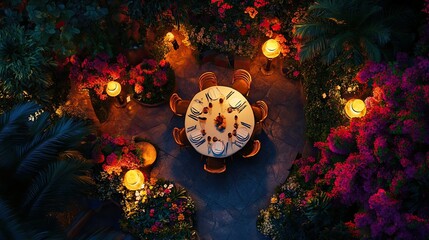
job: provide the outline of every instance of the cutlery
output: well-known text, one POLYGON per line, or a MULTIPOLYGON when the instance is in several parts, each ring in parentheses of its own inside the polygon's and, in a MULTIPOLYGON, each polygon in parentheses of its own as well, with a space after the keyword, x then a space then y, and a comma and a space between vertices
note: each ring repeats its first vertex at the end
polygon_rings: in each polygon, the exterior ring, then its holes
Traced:
POLYGON ((207 140, 203 139, 197 143, 196 146, 197 147, 201 146, 201 145, 207 140))
POLYGON ((247 104, 245 104, 245 105, 239 108, 239 112, 240 114, 242 110, 247 107, 247 104))
POLYGON ((227 153, 229 142, 227 142, 225 150, 225 154, 227 154, 227 153))
POLYGON ((232 143, 241 148, 243 145, 240 143, 236 141, 235 141, 232 143))
POLYGON ((192 131, 196 129, 196 125, 188 127, 186 131, 188 132, 192 131))
POLYGON ((227 99, 235 93, 234 91, 231 91, 227 94, 226 99, 227 99))
POLYGON ((241 107, 244 103, 245 102, 241 103, 242 101, 241 100, 237 102, 235 106, 236 109, 241 107))
POLYGON ((201 100, 197 99, 193 100, 198 103, 203 104, 203 102, 201 100))
POLYGON ((210 99, 212 98, 210 98, 208 93, 205 93, 205 96, 208 102, 210 102, 210 99))
POLYGON ((189 114, 187 115, 196 121, 198 121, 198 117, 197 116, 192 114, 189 114))
POLYGON ((246 127, 249 128, 251 127, 251 125, 247 123, 241 121, 241 124, 246 127))

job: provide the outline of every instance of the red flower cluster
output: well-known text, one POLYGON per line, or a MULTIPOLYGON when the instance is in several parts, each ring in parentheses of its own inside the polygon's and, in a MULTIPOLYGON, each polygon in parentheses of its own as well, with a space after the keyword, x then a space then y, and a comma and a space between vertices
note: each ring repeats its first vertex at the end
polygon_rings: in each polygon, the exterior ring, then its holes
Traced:
POLYGON ((103 134, 100 140, 100 144, 93 152, 93 159, 95 159, 97 163, 102 163, 103 170, 109 174, 120 174, 123 169, 136 169, 140 167, 142 163, 142 159, 139 158, 140 155, 134 143, 127 139, 122 136, 114 137, 107 134, 103 134))

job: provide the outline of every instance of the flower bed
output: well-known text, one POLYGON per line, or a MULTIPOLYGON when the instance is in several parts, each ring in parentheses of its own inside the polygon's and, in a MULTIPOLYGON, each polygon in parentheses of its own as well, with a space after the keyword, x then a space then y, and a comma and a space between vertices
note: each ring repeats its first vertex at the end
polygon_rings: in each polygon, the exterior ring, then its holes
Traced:
POLYGON ((69 76, 72 81, 76 82, 79 89, 89 89, 94 91, 101 101, 108 99, 105 89, 109 81, 118 81, 122 86, 122 91, 126 91, 131 94, 134 98, 141 103, 150 104, 154 104, 166 101, 173 92, 175 84, 175 78, 174 71, 166 60, 157 61, 153 59, 145 59, 139 64, 135 66, 131 66, 124 55, 120 54, 114 58, 110 57, 106 54, 98 54, 95 58, 90 57, 86 58, 82 61, 75 55, 70 58, 71 67, 69 76))
POLYGON ((140 239, 190 239, 194 233, 193 220, 195 212, 194 202, 183 188, 170 181, 152 178, 147 181, 147 173, 140 177, 141 187, 133 188, 138 190, 132 190, 128 189, 124 182, 124 176, 127 171, 143 169, 144 161, 140 156, 144 155, 135 143, 121 136, 115 137, 104 134, 99 141, 99 145, 93 150, 93 158, 97 164, 95 174, 95 179, 97 186, 98 197, 102 200, 112 200, 118 203, 122 206, 123 216, 121 223, 123 230, 129 232, 140 239))

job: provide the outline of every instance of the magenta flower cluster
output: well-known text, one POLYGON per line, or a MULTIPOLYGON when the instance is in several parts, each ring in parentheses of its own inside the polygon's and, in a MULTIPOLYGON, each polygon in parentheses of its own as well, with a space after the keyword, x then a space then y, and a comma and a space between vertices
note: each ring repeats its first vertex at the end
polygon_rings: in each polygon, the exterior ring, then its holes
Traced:
POLYGON ((360 119, 352 119, 349 126, 333 129, 325 142, 320 142, 315 144, 321 151, 321 158, 317 160, 311 157, 297 160, 297 165, 300 173, 308 183, 314 183, 315 189, 324 190, 328 189, 327 194, 331 197, 337 199, 345 207, 353 205, 360 206, 360 210, 354 214, 354 221, 349 224, 357 227, 362 237, 380 239, 390 238, 401 239, 422 239, 429 235, 429 207, 426 189, 429 177, 429 59, 425 57, 408 58, 406 54, 400 54, 396 63, 391 64, 368 62, 358 74, 356 79, 361 83, 366 83, 373 88, 375 94, 365 101, 368 108, 367 115, 360 119))

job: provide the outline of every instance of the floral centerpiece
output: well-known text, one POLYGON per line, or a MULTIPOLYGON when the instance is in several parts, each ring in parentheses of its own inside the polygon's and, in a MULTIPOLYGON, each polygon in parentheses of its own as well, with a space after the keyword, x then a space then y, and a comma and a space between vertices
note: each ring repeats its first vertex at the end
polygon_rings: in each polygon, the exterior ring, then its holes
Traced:
POLYGON ((219 115, 214 119, 214 123, 215 123, 217 129, 220 130, 224 130, 226 127, 226 119, 224 115, 219 113, 219 115))

